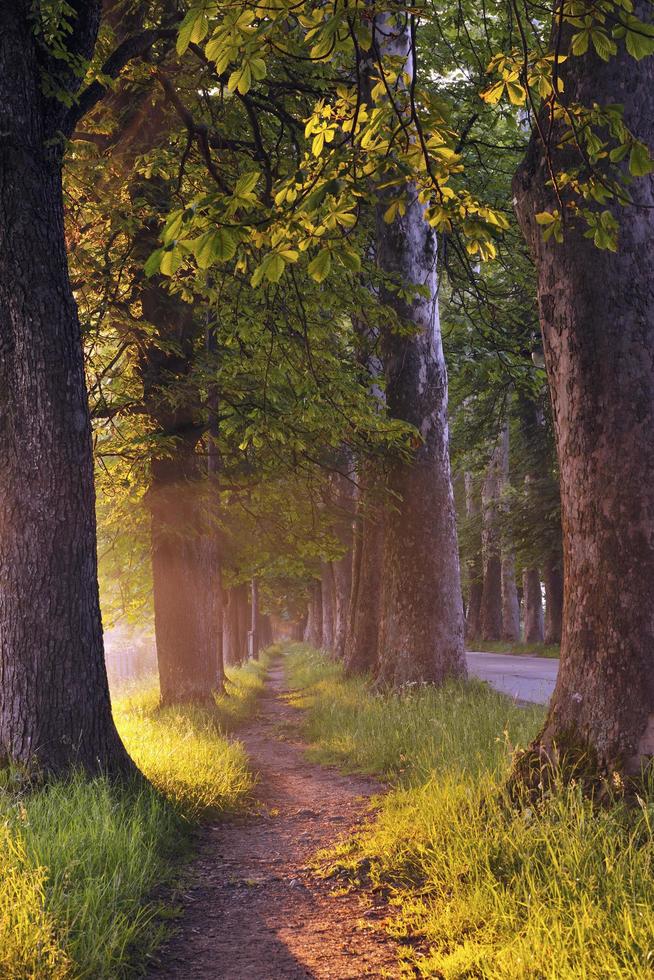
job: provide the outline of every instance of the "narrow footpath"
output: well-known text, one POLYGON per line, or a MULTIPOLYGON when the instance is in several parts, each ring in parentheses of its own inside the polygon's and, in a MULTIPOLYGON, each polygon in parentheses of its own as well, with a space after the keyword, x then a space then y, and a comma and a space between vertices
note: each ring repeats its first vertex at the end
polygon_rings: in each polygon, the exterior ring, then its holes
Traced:
POLYGON ((285 686, 281 664, 270 669, 266 690, 259 703, 259 716, 237 736, 247 749, 253 769, 260 774, 257 789, 258 811, 252 815, 223 821, 204 830, 200 851, 192 870, 191 884, 183 898, 183 915, 179 930, 159 953, 159 964, 146 975, 153 980, 297 980, 308 978, 355 980, 362 977, 397 977, 397 947, 384 931, 383 920, 390 914, 382 899, 364 893, 339 895, 340 885, 320 879, 306 866, 317 850, 330 844, 368 818, 370 797, 379 794, 382 787, 375 780, 340 775, 336 770, 307 763, 301 744, 287 741, 300 712, 283 701, 285 686))

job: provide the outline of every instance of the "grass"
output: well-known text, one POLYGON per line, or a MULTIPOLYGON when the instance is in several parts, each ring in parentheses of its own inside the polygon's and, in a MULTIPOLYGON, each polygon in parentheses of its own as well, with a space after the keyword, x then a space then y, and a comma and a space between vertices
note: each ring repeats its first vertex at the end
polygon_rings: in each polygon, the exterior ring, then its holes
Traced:
POLYGON ((654 976, 654 789, 635 807, 619 803, 602 809, 583 797, 578 787, 562 788, 539 806, 516 811, 504 806, 502 790, 514 747, 532 738, 542 717, 542 708, 521 709, 480 685, 450 685, 440 692, 421 687, 402 694, 375 694, 361 681, 345 680, 336 666, 304 647, 293 647, 286 660, 290 683, 298 689, 297 702, 306 709, 305 725, 314 758, 391 777, 393 789, 381 800, 374 822, 330 854, 330 872, 386 890, 397 911, 390 929, 399 939, 406 974, 455 980, 482 978, 486 980, 643 980, 654 976))
POLYGON ((152 785, 126 790, 112 785, 105 779, 88 780, 79 775, 26 793, 0 789, 0 979, 5 980, 116 980, 133 975, 160 941, 171 912, 151 897, 155 887, 171 882, 181 859, 188 853, 193 826, 206 814, 233 810, 246 804, 254 784, 243 747, 224 736, 253 712, 262 687, 266 664, 252 664, 230 671, 229 696, 219 698, 215 710, 194 708, 159 708, 157 688, 151 683, 118 699, 114 706, 115 720, 126 746, 152 785))
POLYGON ((515 643, 499 641, 491 641, 475 640, 470 643, 472 649, 477 652, 489 652, 513 655, 528 655, 554 659, 558 659, 560 654, 560 646, 556 644, 532 643, 515 643))

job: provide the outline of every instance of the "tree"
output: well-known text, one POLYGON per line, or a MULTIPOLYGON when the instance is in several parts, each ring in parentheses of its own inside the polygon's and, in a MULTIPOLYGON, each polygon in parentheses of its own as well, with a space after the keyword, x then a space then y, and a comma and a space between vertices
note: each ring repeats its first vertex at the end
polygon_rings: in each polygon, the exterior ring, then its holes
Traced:
POLYGON ((3 6, 0 16, 0 102, 3 108, 3 146, 0 187, 0 452, 2 459, 0 490, 0 744, 3 757, 16 764, 59 774, 78 768, 123 776, 133 769, 112 722, 104 659, 98 591, 92 454, 79 322, 68 273, 62 191, 63 144, 74 128, 83 67, 94 51, 102 4, 76 2, 51 16, 45 5, 20 0, 3 6))
MULTIPOLYGON (((393 207, 392 199, 382 192, 377 221, 377 262, 385 276, 380 297, 399 317, 398 327, 385 329, 382 336, 382 358, 386 382, 386 402, 389 415, 412 425, 418 434, 416 447, 410 459, 393 458, 387 463, 386 484, 393 500, 385 517, 379 654, 379 677, 383 683, 399 685, 412 681, 427 681, 440 684, 449 676, 465 676, 463 612, 454 506, 450 471, 447 408, 447 377, 440 332, 435 234, 427 222, 416 187, 407 186, 404 208, 393 207), (408 297, 399 286, 416 292, 408 297)), ((375 23, 373 43, 377 45, 379 58, 394 57, 411 79, 416 69, 410 24, 400 11, 380 16, 375 23)), ((390 164, 386 180, 399 177, 390 164)))
MULTIPOLYGON (((554 42, 573 55, 557 69, 564 83, 563 103, 569 110, 553 118, 552 129, 544 109, 514 184, 517 213, 536 262, 543 341, 551 392, 561 481, 565 595, 560 671, 545 726, 522 763, 566 757, 602 777, 616 770, 635 775, 654 753, 654 698, 652 588, 654 577, 654 498, 653 470, 654 380, 651 352, 654 341, 654 299, 650 285, 654 276, 654 197, 651 178, 633 181, 628 190, 634 204, 620 207, 628 165, 635 176, 653 169, 644 145, 654 142, 654 66, 650 4, 635 2, 632 15, 645 24, 642 29, 616 8, 617 17, 624 25, 620 44, 610 41, 606 59, 596 44, 590 51, 581 46, 575 20, 555 26, 554 42), (585 118, 577 107, 613 107, 617 101, 623 105, 623 118, 605 130, 609 148, 615 140, 627 148, 612 154, 613 160, 628 159, 616 177, 607 153, 584 157, 584 143, 560 142, 570 121, 585 118), (572 217, 559 232, 562 203, 575 213, 574 189, 561 184, 560 173, 572 173, 592 186, 612 189, 607 202, 600 190, 588 206, 586 223, 572 217), (618 229, 617 246, 601 229, 618 229), (556 227, 544 236, 544 222, 556 227)), ((593 19, 591 27, 606 37, 602 23, 593 19)))

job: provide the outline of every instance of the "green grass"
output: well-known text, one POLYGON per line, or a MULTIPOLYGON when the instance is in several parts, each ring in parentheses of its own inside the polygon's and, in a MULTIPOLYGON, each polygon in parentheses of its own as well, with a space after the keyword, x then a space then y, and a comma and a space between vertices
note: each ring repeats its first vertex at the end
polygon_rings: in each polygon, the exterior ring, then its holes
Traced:
POLYGON ((529 655, 555 659, 559 658, 560 652, 560 647, 557 643, 548 645, 540 643, 529 644, 527 643, 514 643, 499 641, 493 641, 473 640, 469 645, 474 651, 485 652, 502 653, 512 655, 529 655))
POLYGON ((157 688, 151 684, 122 697, 113 705, 117 726, 131 754, 152 785, 126 790, 111 785, 104 779, 87 780, 80 776, 25 793, 0 790, 0 979, 7 980, 68 980, 72 978, 107 980, 131 976, 160 940, 170 913, 150 897, 157 886, 171 882, 182 858, 188 854, 193 825, 205 814, 234 810, 246 804, 254 784, 243 747, 224 736, 255 710, 256 699, 263 687, 265 664, 251 664, 230 672, 229 697, 219 697, 215 710, 194 708, 159 708, 157 688))
POLYGON ((391 929, 400 940, 406 973, 449 980, 573 980, 654 977, 654 790, 637 805, 594 806, 575 786, 560 790, 541 805, 517 812, 504 805, 502 791, 515 745, 523 745, 536 731, 543 709, 522 709, 478 685, 451 685, 440 692, 422 688, 400 695, 376 695, 361 681, 345 681, 337 668, 306 648, 293 647, 287 659, 288 677, 306 711, 305 728, 315 758, 392 777, 394 787, 382 801, 373 823, 329 855, 329 872, 386 889, 397 913, 391 929))

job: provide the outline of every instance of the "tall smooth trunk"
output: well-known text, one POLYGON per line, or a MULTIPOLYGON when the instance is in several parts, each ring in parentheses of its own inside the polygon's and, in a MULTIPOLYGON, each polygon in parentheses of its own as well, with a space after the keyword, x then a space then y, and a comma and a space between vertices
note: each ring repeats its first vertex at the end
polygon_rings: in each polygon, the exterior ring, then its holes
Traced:
MULTIPOLYGON (((398 283, 424 287, 425 293, 409 299, 382 283, 379 296, 412 331, 396 330, 387 325, 383 332, 381 348, 386 385, 386 403, 389 416, 414 425, 422 440, 409 461, 395 457, 388 462, 387 483, 392 502, 385 520, 378 678, 381 683, 396 686, 411 682, 441 683, 447 678, 465 676, 464 623, 453 491, 450 473, 447 376, 440 329, 435 235, 424 219, 424 211, 413 188, 408 188, 406 212, 389 224, 383 218, 390 200, 388 192, 380 192, 376 237, 378 265, 383 274, 398 283)), ((385 16, 376 18, 374 38, 380 53, 400 59, 410 80, 414 75, 409 19, 401 12, 394 24, 385 16)), ((390 157, 388 176, 398 176, 390 157)))
POLYGON ((526 643, 542 643, 544 639, 544 624, 541 581, 539 569, 535 568, 526 568, 523 573, 523 598, 524 620, 524 639, 526 643))
POLYGON ((486 641, 496 641, 501 639, 503 624, 501 535, 499 523, 500 496, 502 485, 503 451, 501 437, 493 451, 487 470, 482 490, 482 548, 484 568, 484 574, 481 607, 481 628, 482 638, 486 641))
POLYGON ((309 644, 317 649, 323 648, 322 591, 321 581, 313 581, 310 587, 308 605, 308 612, 307 623, 305 629, 305 641, 309 644))
POLYGON ((362 474, 357 498, 352 566, 352 578, 344 656, 345 670, 348 675, 374 673, 378 666, 381 584, 384 533, 383 510, 374 499, 373 489, 378 471, 375 463, 369 461, 360 468, 362 474))
POLYGON ((502 604, 502 640, 508 642, 518 642, 520 638, 520 606, 516 579, 515 560, 513 553, 507 550, 502 557, 501 576, 502 604))
POLYGON ((250 628, 250 653, 253 659, 258 659, 260 646, 260 632, 259 591, 258 580, 253 576, 250 588, 251 601, 250 606, 251 617, 250 628))
POLYGON ((332 654, 334 653, 335 619, 335 588, 333 567, 331 562, 324 562, 321 571, 321 599, 322 621, 322 646, 332 654))
POLYGON ((149 499, 151 518, 152 565, 157 656, 162 704, 211 700, 214 692, 222 686, 222 665, 219 661, 219 643, 215 615, 215 596, 219 586, 210 560, 212 554, 204 525, 202 504, 198 485, 197 462, 194 445, 192 441, 178 447, 173 458, 152 460, 149 499))
POLYGON ((563 575, 559 564, 549 560, 545 565, 544 572, 545 596, 545 629, 544 638, 546 644, 559 644, 561 640, 563 609, 563 575))
POLYGON ((470 644, 481 637, 481 609, 483 590, 483 568, 481 522, 481 506, 473 474, 466 471, 465 476, 466 510, 466 517, 471 526, 472 550, 466 560, 466 568, 468 584, 465 629, 466 641, 470 644))
MULTIPOLYGON (((520 606, 516 578, 514 544, 505 528, 501 535, 501 581, 502 603, 502 640, 508 642, 518 642, 520 638, 520 606)), ((507 421, 503 427, 502 441, 501 491, 500 498, 500 515, 505 516, 507 511, 506 499, 504 495, 509 486, 510 477, 509 442, 509 426, 507 421)))
POLYGON ((77 767, 93 772, 126 773, 133 769, 112 721, 103 650, 102 628, 98 594, 92 450, 79 321, 69 279, 64 228, 61 161, 57 133, 50 130, 30 3, 4 4, 0 13, 0 408, 0 742, 0 760, 61 775, 77 767))
MULTIPOLYGON (((564 607, 560 668, 545 727, 532 749, 544 757, 552 756, 554 744, 590 759, 599 774, 637 771, 654 753, 654 383, 654 185, 651 177, 636 180, 630 188, 635 207, 612 209, 620 228, 618 252, 596 249, 581 227, 567 227, 563 244, 544 241, 534 215, 557 206, 548 183, 548 165, 535 135, 514 183, 517 213, 535 259, 546 364, 550 383, 561 480, 564 565, 564 607)), ((619 52, 606 63, 592 53, 567 60, 562 71, 567 99, 588 104, 622 103, 626 125, 651 147, 654 143, 654 58, 632 59, 619 41, 619 52)), ((637 0, 633 13, 652 23, 651 5, 637 0)), ((554 135, 552 142, 555 167, 568 165, 554 135)))

